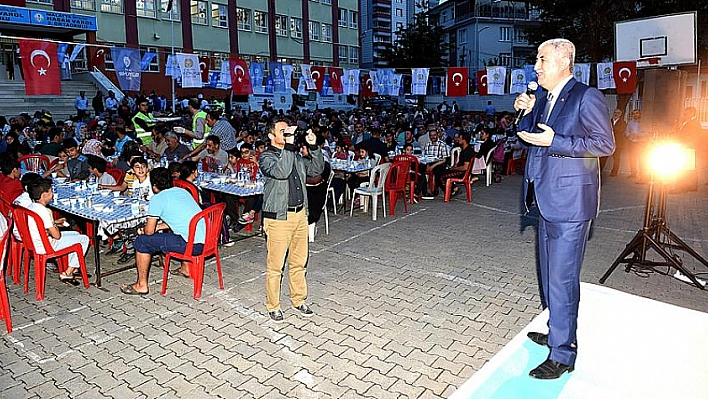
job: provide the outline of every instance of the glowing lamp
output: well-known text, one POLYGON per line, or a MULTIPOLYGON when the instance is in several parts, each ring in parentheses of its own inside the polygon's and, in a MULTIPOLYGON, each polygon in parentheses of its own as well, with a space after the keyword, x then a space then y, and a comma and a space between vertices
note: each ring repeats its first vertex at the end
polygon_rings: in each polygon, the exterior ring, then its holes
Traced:
POLYGON ((657 178, 665 180, 676 176, 684 171, 695 169, 695 157, 694 152, 678 143, 672 142, 663 142, 655 145, 651 150, 648 157, 649 167, 657 178))

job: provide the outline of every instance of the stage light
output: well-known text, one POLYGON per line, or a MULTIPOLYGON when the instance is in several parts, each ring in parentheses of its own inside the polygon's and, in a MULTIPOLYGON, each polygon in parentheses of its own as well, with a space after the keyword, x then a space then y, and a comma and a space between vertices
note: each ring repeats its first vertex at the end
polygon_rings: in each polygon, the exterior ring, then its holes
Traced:
POLYGON ((649 166, 655 177, 664 180, 676 177, 680 172, 694 169, 694 159, 693 151, 678 143, 672 142, 662 142, 655 145, 651 150, 648 157, 649 166))

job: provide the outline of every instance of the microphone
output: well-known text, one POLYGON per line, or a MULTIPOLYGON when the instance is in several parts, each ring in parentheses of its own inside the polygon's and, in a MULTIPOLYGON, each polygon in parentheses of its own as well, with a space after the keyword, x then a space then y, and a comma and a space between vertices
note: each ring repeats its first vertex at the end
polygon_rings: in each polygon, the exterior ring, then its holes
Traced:
MULTIPOLYGON (((530 96, 530 95, 535 94, 538 88, 538 83, 534 81, 528 82, 527 89, 525 93, 526 94, 530 96)), ((525 109, 521 109, 517 111, 513 124, 514 127, 518 126, 521 120, 525 115, 527 110, 525 109)))

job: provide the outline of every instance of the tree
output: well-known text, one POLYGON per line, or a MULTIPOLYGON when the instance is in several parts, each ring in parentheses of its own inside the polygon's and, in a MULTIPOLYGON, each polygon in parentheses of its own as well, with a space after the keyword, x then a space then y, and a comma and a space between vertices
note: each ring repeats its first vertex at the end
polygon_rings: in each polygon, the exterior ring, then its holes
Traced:
MULTIPOLYGON (((436 21, 431 21, 426 11, 422 11, 414 15, 414 23, 402 29, 397 30, 396 34, 397 38, 394 43, 387 46, 382 52, 382 59, 388 63, 389 67, 398 68, 437 67, 446 66, 449 45, 443 40, 444 30, 436 21)), ((418 7, 424 10, 427 8, 424 3, 419 3, 418 7)))
POLYGON ((576 46, 576 60, 580 62, 597 62, 614 59, 614 28, 615 22, 631 19, 642 18, 689 11, 698 11, 699 53, 707 54, 708 46, 707 28, 708 18, 708 3, 692 0, 592 0, 584 2, 573 0, 533 0, 528 3, 541 11, 540 24, 526 28, 529 42, 537 45, 550 38, 561 37, 571 40, 576 46))

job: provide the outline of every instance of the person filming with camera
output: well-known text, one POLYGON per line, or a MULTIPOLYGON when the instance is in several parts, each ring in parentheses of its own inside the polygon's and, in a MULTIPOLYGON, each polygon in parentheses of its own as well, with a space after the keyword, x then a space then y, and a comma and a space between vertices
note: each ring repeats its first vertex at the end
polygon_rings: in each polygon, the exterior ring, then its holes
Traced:
POLYGON ((280 292, 282 276, 287 254, 291 306, 301 315, 305 317, 313 316, 313 312, 305 302, 307 297, 306 268, 308 257, 308 234, 306 177, 321 174, 326 166, 322 151, 317 145, 316 136, 310 128, 304 135, 304 145, 308 146, 310 157, 306 158, 300 156, 295 145, 296 126, 290 126, 284 119, 276 119, 265 128, 271 144, 259 157, 259 166, 264 178, 263 205, 262 212, 265 232, 267 237, 266 298, 266 308, 271 320, 276 323, 284 321, 280 301, 280 292))

